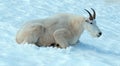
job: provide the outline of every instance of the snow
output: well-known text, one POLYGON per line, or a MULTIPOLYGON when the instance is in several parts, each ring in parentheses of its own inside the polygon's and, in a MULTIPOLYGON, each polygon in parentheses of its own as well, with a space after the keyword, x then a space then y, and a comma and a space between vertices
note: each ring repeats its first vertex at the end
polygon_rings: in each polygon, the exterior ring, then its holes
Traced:
POLYGON ((118 0, 70 0, 0 0, 0 66, 120 66, 120 34, 120 17, 119 19, 120 13, 120 1, 118 0), (90 10, 91 7, 95 9, 97 13, 97 24, 103 33, 103 35, 99 38, 92 38, 86 30, 80 39, 80 43, 79 43, 75 46, 68 47, 67 49, 63 49, 48 47, 37 47, 33 45, 29 44, 20 44, 20 45, 16 43, 15 38, 16 33, 25 22, 30 20, 37 19, 41 19, 59 13, 71 13, 81 15, 83 15, 87 17, 88 15, 84 10, 85 8, 90 10))

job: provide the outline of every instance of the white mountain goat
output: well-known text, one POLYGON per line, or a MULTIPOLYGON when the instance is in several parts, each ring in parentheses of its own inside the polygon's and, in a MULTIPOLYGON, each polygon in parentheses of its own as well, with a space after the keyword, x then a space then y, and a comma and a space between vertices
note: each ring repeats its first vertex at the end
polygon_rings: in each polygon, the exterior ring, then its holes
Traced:
POLYGON ((96 20, 95 19, 96 15, 95 10, 91 8, 93 12, 93 15, 91 15, 91 13, 87 10, 85 8, 85 11, 87 11, 89 15, 89 18, 84 18, 86 17, 70 14, 61 14, 46 18, 47 19, 40 19, 31 21, 26 23, 18 32, 16 36, 16 39, 17 43, 21 44, 22 43, 34 44, 38 46, 55 46, 61 48, 65 48, 71 45, 77 44, 76 43, 79 39, 84 30, 85 29, 89 31, 92 36, 96 37, 100 37, 102 34, 102 33, 99 29, 96 24, 96 20))

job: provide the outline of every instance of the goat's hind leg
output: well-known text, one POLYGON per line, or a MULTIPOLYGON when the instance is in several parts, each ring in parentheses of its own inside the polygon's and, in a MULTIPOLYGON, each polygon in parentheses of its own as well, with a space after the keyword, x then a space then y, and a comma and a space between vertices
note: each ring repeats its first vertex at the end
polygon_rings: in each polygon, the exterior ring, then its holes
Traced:
POLYGON ((28 38, 29 43, 31 43, 36 44, 38 41, 40 37, 40 36, 44 34, 45 28, 41 25, 36 25, 32 26, 31 30, 32 28, 31 33, 28 38))
POLYGON ((35 44, 38 40, 41 34, 43 34, 44 27, 43 26, 39 24, 40 25, 34 25, 27 27, 25 28, 27 29, 22 29, 24 30, 20 31, 17 37, 17 42, 22 43, 35 44), (20 40, 21 40, 21 41, 20 42, 20 40))

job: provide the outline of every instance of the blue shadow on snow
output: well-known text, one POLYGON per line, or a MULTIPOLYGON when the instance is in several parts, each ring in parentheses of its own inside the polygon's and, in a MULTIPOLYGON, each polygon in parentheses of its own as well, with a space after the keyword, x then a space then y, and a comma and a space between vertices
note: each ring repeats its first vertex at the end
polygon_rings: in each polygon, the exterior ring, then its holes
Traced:
POLYGON ((120 53, 115 53, 115 52, 103 49, 102 48, 91 45, 83 43, 79 42, 81 43, 79 43, 74 47, 81 50, 85 50, 94 51, 98 53, 105 54, 113 55, 118 56, 120 56, 120 53))

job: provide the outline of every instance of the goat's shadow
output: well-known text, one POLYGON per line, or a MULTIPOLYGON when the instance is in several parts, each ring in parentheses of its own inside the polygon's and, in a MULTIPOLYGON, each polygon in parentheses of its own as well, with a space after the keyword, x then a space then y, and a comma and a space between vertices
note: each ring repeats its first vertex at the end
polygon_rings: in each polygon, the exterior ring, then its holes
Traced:
POLYGON ((87 44, 80 42, 76 44, 73 50, 74 52, 75 50, 76 49, 86 51, 93 51, 97 53, 104 54, 112 55, 119 56, 120 56, 120 53, 116 53, 113 51, 103 49, 99 47, 87 44))

